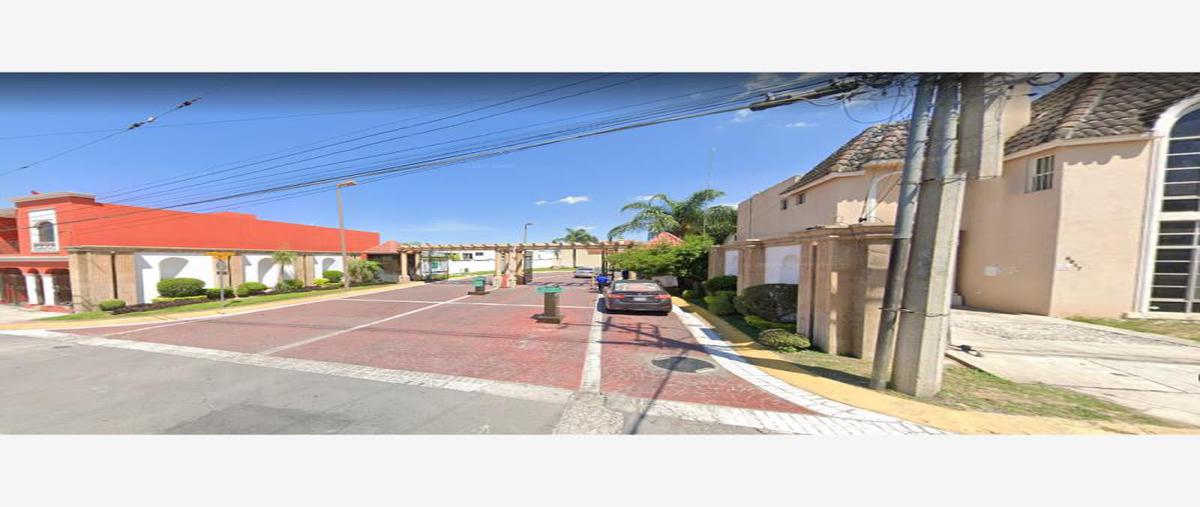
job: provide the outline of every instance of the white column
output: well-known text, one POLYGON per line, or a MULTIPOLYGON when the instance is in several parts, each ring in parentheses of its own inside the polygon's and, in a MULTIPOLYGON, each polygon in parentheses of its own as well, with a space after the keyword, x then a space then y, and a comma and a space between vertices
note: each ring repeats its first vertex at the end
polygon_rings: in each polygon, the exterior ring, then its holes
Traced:
POLYGON ((47 273, 41 274, 45 301, 44 304, 48 306, 52 306, 58 304, 55 300, 53 275, 47 273))
POLYGON ((24 273, 28 300, 28 304, 35 305, 39 303, 37 287, 38 280, 37 279, 37 274, 33 273, 24 273))

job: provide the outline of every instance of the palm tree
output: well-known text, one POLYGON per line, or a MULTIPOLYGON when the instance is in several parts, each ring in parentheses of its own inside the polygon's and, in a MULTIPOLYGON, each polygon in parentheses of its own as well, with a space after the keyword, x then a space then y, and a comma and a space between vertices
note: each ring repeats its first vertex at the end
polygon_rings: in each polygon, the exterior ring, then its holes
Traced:
POLYGON ((623 212, 632 210, 637 212, 631 220, 610 230, 608 236, 610 240, 621 237, 627 233, 635 231, 647 231, 653 234, 668 232, 680 237, 695 233, 706 233, 718 242, 722 241, 736 229, 736 209, 722 205, 712 206, 712 202, 726 194, 722 191, 711 189, 705 189, 694 193, 684 200, 674 200, 663 194, 656 194, 644 200, 627 204, 620 210, 623 212))
POLYGON ((285 266, 293 264, 297 257, 296 253, 288 251, 276 251, 271 254, 272 259, 279 267, 279 275, 277 285, 282 285, 285 274, 285 266))
MULTIPOLYGON (((551 241, 555 243, 594 243, 599 241, 597 237, 588 232, 582 228, 567 228, 564 236, 551 241)), ((573 267, 577 267, 577 250, 572 248, 573 260, 573 267)))

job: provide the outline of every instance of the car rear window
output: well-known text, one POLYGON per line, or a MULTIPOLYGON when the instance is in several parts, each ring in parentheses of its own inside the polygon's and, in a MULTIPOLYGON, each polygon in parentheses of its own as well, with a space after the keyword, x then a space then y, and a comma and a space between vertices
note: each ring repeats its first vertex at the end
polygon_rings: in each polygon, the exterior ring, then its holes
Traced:
POLYGON ((615 290, 637 292, 653 292, 662 290, 657 284, 649 283, 618 283, 615 288, 615 290))

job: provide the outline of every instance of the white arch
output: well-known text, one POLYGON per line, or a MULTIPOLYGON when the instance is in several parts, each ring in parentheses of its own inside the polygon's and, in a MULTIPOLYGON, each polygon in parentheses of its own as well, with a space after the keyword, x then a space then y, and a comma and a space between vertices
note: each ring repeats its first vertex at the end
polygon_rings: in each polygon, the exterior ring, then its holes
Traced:
POLYGON ((188 260, 180 257, 169 257, 160 261, 158 267, 160 280, 166 280, 179 277, 179 274, 188 266, 188 260))

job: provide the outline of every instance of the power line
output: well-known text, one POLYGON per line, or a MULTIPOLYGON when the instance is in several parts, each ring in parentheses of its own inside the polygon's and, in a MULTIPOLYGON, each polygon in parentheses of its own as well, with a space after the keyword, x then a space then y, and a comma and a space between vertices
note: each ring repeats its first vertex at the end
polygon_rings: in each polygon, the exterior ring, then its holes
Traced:
MULTIPOLYGON (((732 100, 724 103, 710 104, 677 113, 630 123, 611 125, 589 131, 585 130, 557 137, 550 137, 537 140, 536 135, 531 142, 523 140, 499 146, 493 149, 447 155, 413 163, 367 170, 362 170, 319 179, 242 192, 231 195, 215 197, 177 204, 168 208, 183 208, 216 202, 238 199, 255 195, 277 193, 307 188, 349 177, 370 177, 372 182, 388 177, 411 173, 482 158, 487 158, 548 145, 626 130, 744 109, 746 105, 742 103, 729 107, 732 100)), ((833 93, 828 86, 823 89, 810 90, 813 96, 818 97, 833 93)), ((73 221, 77 222, 117 218, 110 215, 73 221)), ((150 209, 140 209, 123 215, 160 210, 150 209)), ((835 90, 846 89, 846 84, 831 87, 835 90)))
POLYGON ((127 132, 137 129, 154 122, 162 117, 195 104, 205 96, 225 86, 223 85, 181 102, 170 108, 139 121, 134 122, 125 128, 95 139, 18 167, 0 173, 0 176, 6 176, 35 166, 107 140, 127 132))

